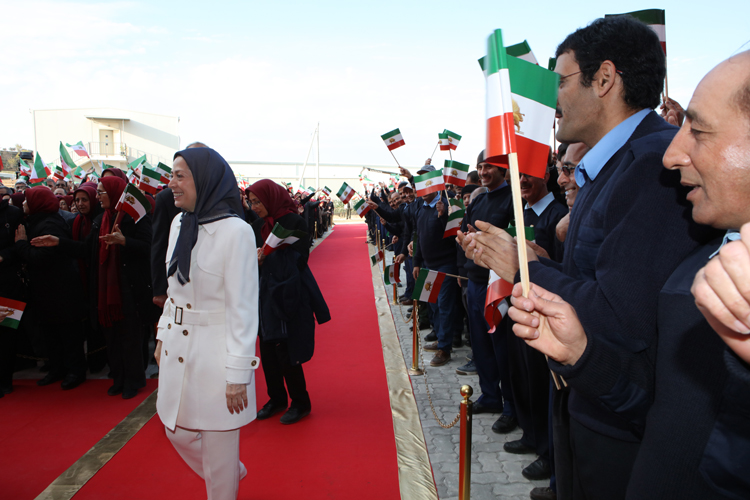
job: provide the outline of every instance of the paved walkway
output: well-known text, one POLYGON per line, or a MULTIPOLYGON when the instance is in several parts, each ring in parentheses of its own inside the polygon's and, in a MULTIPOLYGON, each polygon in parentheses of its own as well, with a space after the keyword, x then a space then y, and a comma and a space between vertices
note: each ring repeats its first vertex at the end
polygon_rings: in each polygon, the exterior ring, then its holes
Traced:
MULTIPOLYGON (((517 429, 509 434, 503 435, 492 432, 491 427, 500 414, 481 414, 473 417, 471 496, 471 500, 528 500, 531 489, 537 486, 548 486, 548 481, 530 481, 523 477, 521 470, 536 459, 536 455, 516 455, 505 452, 502 447, 505 442, 520 439, 521 431, 517 429)), ((425 386, 425 376, 411 376, 412 384, 418 407, 438 493, 441 500, 458 500, 459 443, 459 424, 450 429, 442 429, 433 415, 425 386)), ((426 378, 437 415, 446 423, 450 423, 458 413, 461 398, 460 387, 466 383, 475 390, 471 400, 475 402, 481 393, 477 376, 461 376, 456 373, 456 368, 466 363, 466 356, 471 352, 469 347, 454 349, 451 362, 441 367, 429 367, 433 353, 427 352, 423 353, 426 364, 426 378)), ((406 365, 411 367, 412 351, 412 322, 405 323, 403 318, 407 316, 407 306, 395 306, 390 304, 406 365)), ((394 255, 387 251, 386 263, 391 263, 394 255)), ((392 300, 392 288, 386 285, 388 295, 392 300)), ((405 286, 405 274, 402 268, 401 279, 405 286)), ((430 330, 422 330, 422 337, 428 334, 430 330)), ((399 296, 405 288, 399 288, 399 296)), ((420 367, 424 368, 420 360, 420 367)))

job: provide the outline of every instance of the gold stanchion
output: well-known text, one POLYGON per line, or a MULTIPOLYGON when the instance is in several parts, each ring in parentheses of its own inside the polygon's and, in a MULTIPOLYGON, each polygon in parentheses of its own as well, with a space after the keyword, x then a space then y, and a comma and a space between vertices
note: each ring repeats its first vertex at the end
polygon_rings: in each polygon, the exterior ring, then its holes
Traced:
POLYGON ((423 370, 419 368, 419 339, 418 316, 418 301, 414 299, 413 304, 412 316, 413 324, 413 338, 412 349, 413 353, 412 360, 412 367, 408 370, 411 375, 422 375, 424 374, 423 370))
POLYGON ((392 286, 393 288, 393 303, 394 305, 398 305, 398 294, 397 285, 395 282, 392 286))
POLYGON ((469 400, 473 393, 472 387, 468 385, 462 385, 460 392, 464 399, 460 404, 460 436, 459 477, 459 500, 470 500, 471 466, 472 421, 472 412, 473 402, 469 400))

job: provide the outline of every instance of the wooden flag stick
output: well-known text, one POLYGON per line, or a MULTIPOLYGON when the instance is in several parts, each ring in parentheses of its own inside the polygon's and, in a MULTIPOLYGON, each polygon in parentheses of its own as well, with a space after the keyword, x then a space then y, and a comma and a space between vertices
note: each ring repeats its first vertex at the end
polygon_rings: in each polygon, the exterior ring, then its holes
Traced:
POLYGON ((393 151, 389 149, 389 151, 393 157, 399 167, 401 167, 398 161, 395 156, 392 152, 393 151))
POLYGON ((120 223, 123 216, 124 212, 120 210, 121 211, 117 211, 117 214, 115 220, 113 224, 112 229, 110 234, 113 234, 115 226, 116 226, 120 223))
MULTIPOLYGON (((519 268, 524 297, 528 297, 530 289, 530 280, 528 267, 527 248, 525 235, 522 199, 520 183, 520 173, 518 165, 517 153, 509 153, 510 172, 514 214, 516 224, 516 228, 521 228, 517 233, 516 241, 517 243, 519 268)), ((560 382, 556 373, 550 370, 551 375, 558 391, 561 389, 560 382)), ((544 356, 548 361, 548 356, 544 356)))
POLYGON ((437 148, 440 144, 440 140, 438 140, 438 141, 431 155, 430 154, 430 159, 432 159, 433 155, 434 157, 434 154, 437 149, 437 148))

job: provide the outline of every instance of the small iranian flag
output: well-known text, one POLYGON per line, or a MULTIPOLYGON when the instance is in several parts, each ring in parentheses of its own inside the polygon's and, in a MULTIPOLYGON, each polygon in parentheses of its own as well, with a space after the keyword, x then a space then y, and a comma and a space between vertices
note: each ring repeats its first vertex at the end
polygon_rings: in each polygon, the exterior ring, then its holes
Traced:
POLYGON ((14 329, 17 329, 26 305, 26 303, 6 298, 0 297, 0 306, 11 310, 11 312, 0 324, 2 326, 14 329))
POLYGON ((135 160, 129 164, 128 164, 127 168, 134 171, 143 163, 146 161, 146 155, 143 155, 135 160))
POLYGON ((71 173, 71 177, 76 181, 81 181, 84 177, 86 175, 84 170, 83 168, 79 166, 72 172, 71 173))
POLYGON ((454 199, 450 199, 449 202, 450 206, 462 207, 459 209, 454 211, 449 215, 444 234, 442 238, 447 238, 456 235, 460 228, 465 212, 463 208, 463 204, 461 201, 454 199))
POLYGON ((164 184, 168 184, 170 180, 172 171, 171 167, 161 162, 160 161, 154 169, 154 170, 159 173, 161 177, 160 182, 164 184))
POLYGON ((128 182, 131 184, 136 184, 139 180, 139 176, 137 171, 130 169, 126 172, 126 177, 128 182))
POLYGON ((511 295, 513 287, 512 284, 500 278, 494 271, 490 270, 489 281, 486 294, 485 307, 485 319, 490 328, 489 333, 494 333, 496 328, 508 310, 508 304, 505 298, 511 295))
POLYGON ((446 275, 443 273, 426 269, 420 269, 419 275, 416 281, 412 298, 424 302, 437 303, 439 292, 446 275))
POLYGON ((60 152, 61 165, 65 176, 72 172, 76 167, 76 166, 62 142, 60 142, 59 150, 60 152))
POLYGON ((441 169, 413 177, 416 187, 416 196, 421 197, 434 192, 440 191, 445 189, 445 184, 443 178, 443 170, 441 169))
POLYGON ((128 214, 137 222, 150 211, 151 207, 150 203, 145 196, 134 184, 128 184, 122 194, 115 208, 116 211, 122 211, 128 214))
POLYGON ((403 138, 398 128, 380 136, 390 151, 404 145, 405 143, 403 138))
POLYGON ((383 251, 378 251, 376 254, 371 256, 371 262, 373 266, 377 264, 379 262, 383 260, 384 256, 383 251))
POLYGON ((637 19, 649 26, 652 30, 656 32, 663 50, 666 56, 666 44, 665 21, 665 10, 657 9, 649 9, 645 10, 637 11, 622 14, 606 15, 604 17, 615 17, 623 15, 628 15, 637 19))
POLYGON ((284 228, 277 222, 262 247, 264 255, 268 255, 276 250, 295 243, 308 237, 308 233, 298 230, 288 230, 284 228))
POLYGON ((77 143, 72 145, 66 143, 66 146, 70 148, 79 156, 84 157, 88 157, 90 158, 81 140, 77 143))
POLYGON ((65 176, 65 172, 64 172, 62 167, 60 166, 55 166, 53 174, 53 177, 57 180, 64 180, 65 176))
POLYGON ((87 174, 88 177, 93 179, 98 180, 100 179, 100 175, 95 171, 97 170, 91 170, 93 171, 87 174))
POLYGON ((31 175, 32 168, 24 160, 20 159, 19 162, 19 170, 20 172, 28 177, 31 175))
POLYGON ((450 150, 456 150, 459 144, 462 137, 459 135, 446 129, 442 132, 446 135, 450 150))
POLYGON ((341 187, 337 194, 340 200, 345 204, 349 202, 355 193, 354 189, 345 182, 344 182, 341 187))
POLYGON ((362 217, 369 211, 370 211, 370 207, 369 207, 364 199, 361 199, 354 204, 354 208, 359 216, 362 217))
POLYGON ((332 192, 332 190, 326 186, 323 186, 325 187, 321 190, 324 192, 326 196, 330 196, 332 192))
POLYGON ((527 41, 525 40, 518 44, 512 45, 506 47, 506 54, 521 59, 534 64, 538 65, 538 62, 533 53, 527 41))
POLYGON ((447 184, 453 184, 460 187, 465 186, 469 169, 469 165, 451 160, 445 160, 443 171, 444 182, 447 184))
POLYGON ((155 170, 151 170, 146 163, 142 168, 139 185, 140 189, 153 195, 157 192, 159 183, 161 178, 161 174, 155 170))
POLYGON ((400 264, 393 264, 385 267, 384 272, 384 283, 387 285, 391 285, 401 283, 400 278, 400 264))
POLYGON ((507 60, 508 58, 502 41, 502 30, 497 29, 488 37, 487 46, 487 55, 484 59, 483 66, 486 76, 486 117, 487 123, 485 157, 486 163, 495 164, 500 157, 517 151, 514 129, 514 118, 510 79, 507 60))
POLYGON ((34 186, 43 185, 46 179, 50 175, 50 171, 48 167, 46 167, 40 156, 38 152, 37 152, 35 157, 35 161, 30 174, 30 186, 34 186))
POLYGON ((307 193, 309 194, 313 194, 317 191, 312 187, 308 187, 306 190, 307 193))
MULTIPOLYGON (((533 241, 535 240, 535 232, 534 227, 525 227, 525 236, 526 240, 533 241)), ((505 230, 510 236, 517 237, 517 230, 514 222, 511 222, 505 230)))
POLYGON ((450 150, 450 144, 448 140, 448 137, 446 133, 440 133, 438 134, 439 138, 439 143, 440 149, 441 151, 445 151, 450 150))

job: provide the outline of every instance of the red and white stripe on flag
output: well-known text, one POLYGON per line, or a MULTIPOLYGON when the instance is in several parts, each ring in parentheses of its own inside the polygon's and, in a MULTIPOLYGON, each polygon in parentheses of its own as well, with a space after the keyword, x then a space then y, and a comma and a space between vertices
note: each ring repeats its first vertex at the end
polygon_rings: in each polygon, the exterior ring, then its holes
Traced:
POLYGON ((509 71, 507 65, 507 57, 502 38, 502 30, 497 29, 489 37, 487 43, 487 55, 485 59, 486 83, 486 111, 487 127, 485 155, 485 160, 492 164, 499 156, 506 155, 517 151, 514 128, 513 111, 509 71))
POLYGON ((494 271, 490 271, 490 277, 487 289, 485 304, 485 318, 490 328, 489 333, 494 333, 497 326, 507 312, 508 308, 508 304, 504 299, 512 294, 513 285, 499 277, 494 271))

